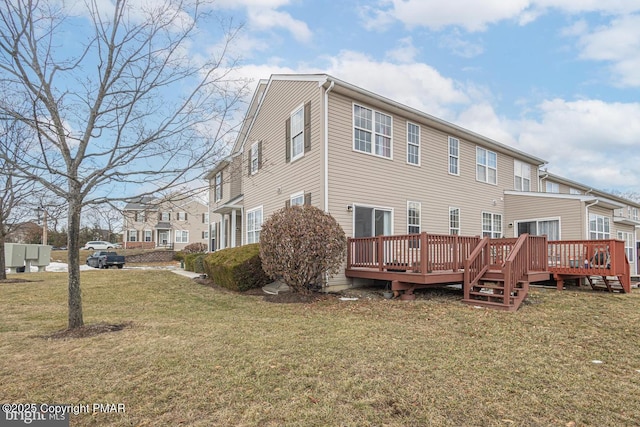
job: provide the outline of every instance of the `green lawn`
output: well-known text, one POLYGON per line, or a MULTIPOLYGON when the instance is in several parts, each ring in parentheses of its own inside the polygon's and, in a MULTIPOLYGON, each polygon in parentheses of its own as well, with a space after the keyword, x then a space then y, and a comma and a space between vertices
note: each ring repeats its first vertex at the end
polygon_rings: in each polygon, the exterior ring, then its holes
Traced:
POLYGON ((240 295, 195 284, 192 280, 164 271, 99 270, 82 272, 85 323, 133 323, 122 331, 75 339, 51 339, 41 338, 66 326, 66 273, 29 273, 32 283, 0 284, 0 402, 27 403, 124 404, 127 412, 84 414, 72 417, 71 426, 447 426, 634 426, 640 424, 640 292, 624 295, 577 291, 534 290, 525 305, 515 314, 463 306, 460 296, 437 290, 427 291, 427 298, 411 302, 379 300, 340 301, 336 298, 312 304, 276 304, 263 301, 261 297, 240 295))

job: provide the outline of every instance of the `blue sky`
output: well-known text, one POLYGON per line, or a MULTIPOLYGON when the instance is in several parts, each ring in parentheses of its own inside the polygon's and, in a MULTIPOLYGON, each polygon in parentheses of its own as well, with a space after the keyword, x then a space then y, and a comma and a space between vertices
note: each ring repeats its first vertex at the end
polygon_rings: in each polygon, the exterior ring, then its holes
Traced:
POLYGON ((243 58, 237 73, 256 80, 278 73, 327 73, 547 160, 549 171, 599 189, 640 193, 640 0, 352 0, 332 1, 306 0, 217 0, 219 11, 246 25, 234 45, 234 53, 243 58))

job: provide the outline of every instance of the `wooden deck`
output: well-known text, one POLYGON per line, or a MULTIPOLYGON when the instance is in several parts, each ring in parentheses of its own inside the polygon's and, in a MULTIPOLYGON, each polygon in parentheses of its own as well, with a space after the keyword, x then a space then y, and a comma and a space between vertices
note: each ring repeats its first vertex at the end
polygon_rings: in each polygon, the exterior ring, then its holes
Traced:
POLYGON ((603 278, 606 288, 611 291, 618 288, 625 292, 630 292, 630 273, 624 250, 624 242, 616 240, 547 242, 546 237, 523 235, 517 238, 499 239, 421 233, 410 235, 382 236, 366 238, 349 238, 348 243, 346 277, 391 281, 393 291, 404 291, 403 299, 411 299, 415 289, 433 285, 462 284, 464 291, 464 302, 512 311, 516 310, 526 297, 530 283, 544 281, 554 278, 558 283, 558 289, 562 289, 564 280, 586 277, 595 289, 594 277, 603 278))

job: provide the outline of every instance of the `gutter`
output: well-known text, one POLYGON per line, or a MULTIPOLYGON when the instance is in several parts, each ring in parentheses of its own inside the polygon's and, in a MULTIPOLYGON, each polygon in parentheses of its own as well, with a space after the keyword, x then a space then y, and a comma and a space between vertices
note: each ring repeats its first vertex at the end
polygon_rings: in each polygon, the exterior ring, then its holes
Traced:
POLYGON ((585 236, 586 240, 589 240, 589 234, 588 236, 589 230, 589 208, 599 203, 599 201, 597 198, 594 202, 587 205, 586 205, 585 209, 586 217, 586 223, 585 236))
POLYGON ((329 211, 329 185, 328 180, 329 176, 328 169, 329 163, 328 159, 329 149, 329 141, 328 132, 329 128, 328 123, 328 94, 333 90, 335 83, 334 81, 331 81, 329 87, 325 89, 324 94, 324 174, 323 178, 324 182, 324 211, 328 213, 329 211))

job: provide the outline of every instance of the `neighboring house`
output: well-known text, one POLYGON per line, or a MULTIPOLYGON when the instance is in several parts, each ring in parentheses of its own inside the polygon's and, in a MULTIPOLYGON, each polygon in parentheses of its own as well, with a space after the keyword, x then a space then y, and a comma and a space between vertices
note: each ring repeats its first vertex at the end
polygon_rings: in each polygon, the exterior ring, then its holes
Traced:
MULTIPOLYGON (((638 210, 640 206, 549 174, 542 169, 546 161, 328 75, 274 75, 268 80, 260 80, 231 155, 209 172, 212 250, 258 242, 262 223, 275 211, 289 205, 310 204, 333 214, 348 236, 358 237, 426 232, 430 233, 511 237, 523 232, 548 235, 549 239, 628 238, 635 263, 636 229, 639 224, 632 213, 623 220, 617 213, 627 208, 638 210), (559 194, 549 194, 557 188, 549 183, 557 183, 559 194), (583 194, 570 194, 571 188, 583 194)), ((329 283, 338 287, 358 285, 350 279, 338 274, 329 283)))
POLYGON ((24 222, 12 226, 11 231, 7 234, 6 239, 6 243, 35 243, 35 241, 41 242, 42 234, 42 227, 34 222, 24 222))
POLYGON ((208 243, 209 239, 208 231, 209 217, 207 205, 192 198, 184 199, 159 199, 151 197, 144 197, 126 205, 124 209, 124 224, 123 228, 124 246, 128 248, 167 248, 179 250, 191 243, 208 243))

